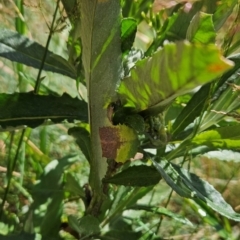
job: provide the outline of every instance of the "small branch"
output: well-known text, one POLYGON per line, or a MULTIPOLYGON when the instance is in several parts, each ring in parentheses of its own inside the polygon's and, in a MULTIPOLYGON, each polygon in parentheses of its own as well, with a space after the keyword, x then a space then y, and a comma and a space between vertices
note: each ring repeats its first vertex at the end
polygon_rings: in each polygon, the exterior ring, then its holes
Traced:
POLYGON ((44 66, 47 55, 48 50, 51 39, 54 32, 54 26, 57 14, 57 11, 59 7, 59 4, 60 0, 58 0, 56 6, 55 11, 53 17, 52 23, 50 29, 50 30, 47 41, 45 48, 44 54, 43 57, 40 68, 39 69, 37 78, 34 90, 35 95, 36 94, 38 94, 41 83, 41 82, 43 79, 42 77, 41 79, 41 74, 44 66))

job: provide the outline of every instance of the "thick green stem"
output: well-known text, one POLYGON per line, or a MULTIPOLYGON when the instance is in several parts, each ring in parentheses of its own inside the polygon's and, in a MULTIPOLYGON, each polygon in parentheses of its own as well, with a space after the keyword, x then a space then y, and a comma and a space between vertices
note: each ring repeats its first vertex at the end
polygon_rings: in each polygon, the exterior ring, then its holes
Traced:
POLYGON ((107 107, 110 102, 116 100, 116 95, 115 91, 118 80, 119 80, 121 64, 120 15, 120 0, 82 0, 80 5, 81 13, 81 27, 82 59, 88 91, 89 114, 89 118, 91 133, 91 150, 92 154, 90 164, 90 183, 93 193, 93 198, 88 211, 89 213, 97 216, 104 199, 102 184, 102 180, 106 173, 107 167, 106 159, 102 157, 102 150, 99 135, 99 128, 105 126, 110 126, 111 124, 108 119, 107 114, 107 107))

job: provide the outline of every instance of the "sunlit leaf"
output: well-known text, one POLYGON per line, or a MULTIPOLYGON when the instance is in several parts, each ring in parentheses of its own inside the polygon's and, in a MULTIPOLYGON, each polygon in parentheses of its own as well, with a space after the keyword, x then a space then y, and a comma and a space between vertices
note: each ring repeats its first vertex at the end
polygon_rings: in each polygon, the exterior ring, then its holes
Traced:
POLYGON ((212 14, 207 14, 202 12, 198 12, 193 18, 189 26, 187 33, 187 39, 192 42, 195 43, 197 42, 205 44, 214 43, 215 43, 215 39, 216 35, 212 19, 212 14))
MULTIPOLYGON (((41 65, 44 56, 45 48, 39 44, 16 32, 6 29, 0 29, 0 57, 4 57, 12 61, 18 62, 35 68, 39 69, 41 65)), ((51 71, 65 75, 75 79, 77 77, 75 68, 64 59, 64 58, 49 51, 47 51, 46 61, 44 63, 43 69, 47 71, 51 71)))
POLYGON ((238 149, 240 145, 240 125, 236 125, 232 126, 229 126, 217 128, 213 130, 206 131, 199 134, 193 138, 192 143, 194 146, 197 145, 202 146, 200 145, 205 145, 214 149, 219 149, 217 148, 226 149, 238 149))
POLYGON ((123 79, 118 90, 119 96, 125 105, 126 106, 135 108, 138 111, 142 111, 148 109, 152 111, 167 104, 176 97, 187 92, 192 89, 198 86, 206 83, 221 75, 225 71, 229 69, 233 66, 232 62, 223 58, 220 54, 219 50, 213 45, 202 45, 198 44, 194 45, 185 42, 169 43, 165 44, 163 48, 158 51, 151 57, 149 57, 137 62, 136 67, 131 70, 131 76, 123 79))

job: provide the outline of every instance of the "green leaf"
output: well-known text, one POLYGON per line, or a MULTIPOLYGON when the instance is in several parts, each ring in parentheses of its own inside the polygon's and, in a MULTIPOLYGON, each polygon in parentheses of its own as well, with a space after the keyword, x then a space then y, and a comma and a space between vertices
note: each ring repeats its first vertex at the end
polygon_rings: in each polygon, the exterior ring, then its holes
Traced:
POLYGON ((100 223, 98 219, 93 216, 89 215, 82 217, 79 221, 79 230, 81 234, 88 235, 96 234, 100 232, 100 228, 99 225, 100 223))
POLYGON ((90 144, 90 134, 88 129, 86 129, 90 127, 87 125, 81 124, 81 126, 77 127, 70 128, 67 133, 75 138, 76 138, 76 142, 84 155, 89 162, 90 162, 91 155, 90 144))
POLYGON ((131 18, 123 18, 121 24, 121 38, 122 42, 121 47, 122 53, 124 53, 130 50, 133 44, 135 37, 135 35, 137 31, 137 24, 135 19, 131 18))
POLYGON ((68 94, 64 93, 61 97, 55 96, 50 96, 36 95, 32 92, 27 93, 0 94, 0 125, 5 128, 13 126, 13 127, 17 126, 26 125, 31 127, 35 127, 43 123, 45 120, 50 119, 54 122, 60 122, 66 120, 73 121, 74 119, 78 119, 82 121, 87 121, 87 104, 83 100, 75 99, 71 98, 68 94))
MULTIPOLYGON (((229 85, 216 101, 215 100, 212 106, 208 110, 204 116, 200 126, 199 132, 201 132, 208 128, 217 123, 223 118, 225 117, 225 114, 229 113, 237 109, 240 105, 239 96, 239 92, 237 91, 233 91, 232 87, 229 85)), ((239 83, 240 85, 240 78, 238 74, 234 74, 236 75, 233 75, 234 79, 234 84, 238 85, 239 83)))
POLYGON ((211 185, 207 182, 201 179, 196 175, 176 165, 171 163, 164 159, 161 159, 159 163, 153 160, 152 161, 154 165, 169 186, 181 196, 186 198, 199 199, 206 203, 208 206, 217 212, 226 217, 236 221, 240 221, 240 214, 236 213, 229 204, 227 204, 219 192, 211 185))
POLYGON ((41 235, 45 236, 57 236, 59 231, 59 226, 61 221, 61 217, 63 208, 63 200, 64 196, 63 185, 63 174, 65 169, 77 161, 78 161, 78 156, 67 156, 61 159, 51 161, 45 168, 43 173, 40 179, 32 189, 32 196, 34 201, 30 208, 29 216, 27 221, 31 222, 36 231, 41 233, 41 235))
POLYGON ((148 109, 153 111, 168 104, 176 97, 185 93, 198 86, 206 83, 221 75, 225 71, 229 69, 233 66, 232 62, 221 57, 220 53, 216 46, 212 45, 207 45, 209 46, 199 44, 193 45, 185 41, 184 42, 170 43, 166 44, 163 48, 159 50, 151 57, 149 57, 137 62, 136 67, 131 70, 131 76, 123 79, 118 90, 119 96, 125 106, 134 108, 138 111, 142 111, 148 109))
POLYGON ((124 124, 128 125, 130 127, 136 131, 138 133, 143 133, 145 129, 145 123, 143 117, 142 117, 138 114, 134 114, 126 116, 125 121, 124 119, 124 124))
MULTIPOLYGON (((9 59, 9 60, 21 63, 38 69, 40 68, 43 57, 44 56, 45 48, 39 44, 16 32, 6 29, 0 29, 0 56, 9 59)), ((45 63, 43 68, 44 70, 59 73, 65 75, 74 79, 77 77, 75 67, 69 64, 66 60, 60 56, 55 54, 48 50, 45 63)))
POLYGON ((209 95, 211 87, 210 83, 201 87, 201 89, 195 93, 187 104, 182 110, 175 120, 172 126, 172 130, 171 135, 172 133, 172 139, 176 139, 177 138, 179 133, 183 131, 189 124, 193 123, 195 119, 199 116, 202 110, 209 95))
POLYGON ((79 226, 79 221, 77 217, 73 215, 69 215, 68 218, 68 223, 71 228, 72 229, 76 231, 77 233, 81 234, 81 230, 79 226))
POLYGON ((213 149, 219 149, 217 148, 226 149, 239 149, 240 143, 240 125, 235 125, 233 126, 229 126, 216 128, 216 129, 203 132, 199 134, 192 139, 192 144, 195 146, 200 146, 204 145, 209 147, 213 149))
POLYGON ((130 167, 117 174, 110 178, 102 180, 105 182, 114 184, 118 185, 131 186, 138 186, 138 187, 155 185, 159 182, 161 178, 159 174, 154 168, 143 165, 139 165, 141 166, 136 166, 130 167))
POLYGON ((204 44, 215 43, 216 34, 215 32, 213 23, 212 18, 212 14, 207 14, 202 12, 198 12, 193 18, 189 26, 187 33, 187 39, 191 42, 195 43, 198 42, 204 44))
POLYGON ((128 127, 125 125, 118 125, 116 126, 106 127, 102 127, 99 129, 99 133, 101 142, 102 150, 102 156, 110 159, 114 159, 117 162, 124 162, 134 157, 137 151, 139 144, 137 133, 132 129, 128 127))

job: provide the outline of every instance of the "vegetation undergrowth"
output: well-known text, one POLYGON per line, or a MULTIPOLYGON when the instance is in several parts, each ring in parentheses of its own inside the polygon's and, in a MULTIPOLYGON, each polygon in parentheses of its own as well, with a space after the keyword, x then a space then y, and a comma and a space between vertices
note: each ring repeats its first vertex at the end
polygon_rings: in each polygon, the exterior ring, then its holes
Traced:
POLYGON ((238 30, 240 12, 238 0, 203 1, 123 0, 71 0, 31 1, 16 0, 0 2, 0 18, 3 23, 0 29, 0 127, 0 239, 48 239, 118 239, 142 239, 240 239, 239 176, 240 147, 239 100, 240 80, 239 75, 240 61, 239 46, 240 40, 238 30))

